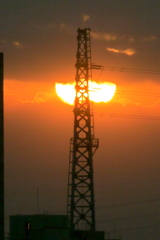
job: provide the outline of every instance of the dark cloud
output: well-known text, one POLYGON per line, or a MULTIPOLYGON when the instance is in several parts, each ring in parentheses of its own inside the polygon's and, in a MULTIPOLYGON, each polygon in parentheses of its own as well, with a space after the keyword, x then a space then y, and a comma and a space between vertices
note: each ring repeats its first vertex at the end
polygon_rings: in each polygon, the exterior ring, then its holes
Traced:
MULTIPOLYGON (((39 59, 43 59, 43 65, 47 72, 57 72, 57 66, 62 60, 64 68, 66 62, 70 62, 73 66, 75 61, 76 41, 76 31, 78 27, 91 27, 93 40, 95 42, 92 56, 94 61, 100 60, 104 66, 106 61, 111 63, 113 66, 122 63, 124 68, 129 66, 144 68, 158 68, 159 58, 159 38, 160 34, 159 27, 160 23, 159 14, 160 4, 157 0, 151 1, 129 1, 124 0, 106 1, 97 2, 88 0, 83 5, 79 2, 75 5, 73 0, 67 2, 63 0, 55 2, 49 0, 44 2, 32 1, 22 1, 20 2, 15 0, 11 1, 8 0, 2 3, 1 8, 0 21, 2 25, 0 46, 6 57, 7 70, 6 73, 7 78, 24 79, 24 74, 26 81, 33 78, 26 73, 29 69, 30 75, 34 75, 35 80, 38 67, 39 59), (115 57, 113 64, 110 55, 104 55, 103 50, 107 47, 117 49, 133 49, 137 53, 135 58, 130 62, 123 62, 123 58, 115 57), (102 42, 97 43, 98 40, 113 42, 113 45, 106 45, 102 42), (83 16, 90 21, 84 22, 83 16), (14 43, 11 47, 10 43, 14 43), (19 52, 15 47, 19 48, 19 52), (12 60, 14 55, 14 63, 12 60), (28 67, 26 64, 28 61, 28 67)), ((45 71, 41 73, 41 78, 45 78, 45 71)))

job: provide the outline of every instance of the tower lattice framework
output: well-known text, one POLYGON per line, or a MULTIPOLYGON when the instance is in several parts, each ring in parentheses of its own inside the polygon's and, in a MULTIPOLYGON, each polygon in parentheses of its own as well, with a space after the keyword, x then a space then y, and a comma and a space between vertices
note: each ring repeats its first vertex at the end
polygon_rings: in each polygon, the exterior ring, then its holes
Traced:
POLYGON ((70 145, 69 176, 68 183, 68 199, 67 210, 70 217, 71 230, 95 230, 95 211, 94 192, 93 169, 93 163, 92 158, 94 153, 98 147, 99 143, 98 139, 94 138, 94 127, 92 105, 89 99, 89 81, 92 77, 91 62, 91 52, 90 33, 90 29, 86 28, 84 29, 78 29, 78 34, 77 38, 78 44, 77 54, 76 71, 76 84, 75 86, 76 92, 74 110, 74 136, 71 140, 70 145))

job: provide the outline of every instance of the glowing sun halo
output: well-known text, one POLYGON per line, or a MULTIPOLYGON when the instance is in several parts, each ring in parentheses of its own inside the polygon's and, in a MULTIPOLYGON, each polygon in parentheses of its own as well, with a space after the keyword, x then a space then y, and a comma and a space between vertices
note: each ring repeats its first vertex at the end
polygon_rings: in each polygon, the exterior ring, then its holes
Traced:
MULTIPOLYGON (((116 89, 116 85, 112 83, 107 82, 99 83, 89 81, 89 89, 90 91, 89 96, 91 101, 96 102, 106 102, 110 101, 113 97, 115 93, 116 89)), ((60 83, 56 83, 55 86, 56 92, 60 99, 66 103, 73 105, 74 104, 75 94, 75 83, 70 83, 64 84, 60 83)))

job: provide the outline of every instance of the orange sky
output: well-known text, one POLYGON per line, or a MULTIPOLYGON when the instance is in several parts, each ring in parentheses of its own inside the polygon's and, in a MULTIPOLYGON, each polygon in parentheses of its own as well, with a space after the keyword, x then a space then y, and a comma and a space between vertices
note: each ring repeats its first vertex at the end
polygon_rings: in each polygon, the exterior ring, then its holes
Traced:
MULTIPOLYGON (((69 155, 69 146, 70 138, 73 137, 73 106, 63 103, 56 95, 54 87, 54 83, 36 82, 24 82, 9 80, 5 80, 5 133, 6 185, 6 215, 15 214, 31 214, 36 213, 36 190, 38 185, 40 193, 40 212, 48 211, 55 214, 65 214, 66 210, 66 204, 69 155), (23 201, 26 201, 27 213, 24 207, 23 201)), ((125 83, 117 86, 117 91, 114 98, 108 103, 94 103, 95 119, 95 137, 100 138, 100 146, 94 157, 95 196, 96 202, 96 211, 97 227, 100 231, 106 228, 106 224, 105 220, 109 218, 115 218, 136 215, 141 211, 141 215, 156 213, 157 203, 153 203, 149 209, 147 205, 131 206, 131 208, 123 207, 118 208, 118 212, 113 208, 105 208, 106 205, 128 202, 144 201, 147 199, 159 198, 158 191, 159 167, 159 146, 160 138, 158 133, 160 129, 159 121, 149 120, 142 120, 135 118, 126 118, 125 115, 159 116, 159 97, 150 97, 135 95, 137 91, 139 92, 158 93, 159 86, 153 82, 143 82, 129 84, 125 83), (133 91, 134 95, 120 94, 123 91, 133 91), (130 213, 132 208, 135 213, 130 213), (121 114, 118 118, 116 114, 121 114)), ((107 224, 113 230, 113 222, 107 224)), ((116 223, 117 229, 121 223, 116 223)))
MULTIPOLYGON (((120 107, 128 108, 127 109, 128 114, 131 114, 132 110, 129 108, 132 106, 138 105, 144 108, 148 108, 148 114, 151 110, 151 109, 157 105, 160 97, 159 84, 153 81, 149 80, 148 81, 134 82, 131 84, 125 81, 120 83, 116 85, 117 89, 115 94, 111 102, 119 103, 120 107)), ((6 96, 12 96, 19 101, 24 103, 25 102, 52 102, 58 98, 55 91, 55 85, 54 81, 52 82, 44 82, 46 81, 40 82, 35 81, 29 82, 23 81, 9 80, 5 80, 4 88, 4 92, 6 96)), ((65 82, 64 80, 59 80, 58 83, 65 82)), ((118 81, 112 81, 114 83, 118 81)), ((117 73, 117 78, 119 77, 117 73)), ((159 113, 157 111, 156 115, 159 113)), ((114 108, 111 109, 114 111, 114 108)), ((102 77, 101 80, 102 82, 102 77)))

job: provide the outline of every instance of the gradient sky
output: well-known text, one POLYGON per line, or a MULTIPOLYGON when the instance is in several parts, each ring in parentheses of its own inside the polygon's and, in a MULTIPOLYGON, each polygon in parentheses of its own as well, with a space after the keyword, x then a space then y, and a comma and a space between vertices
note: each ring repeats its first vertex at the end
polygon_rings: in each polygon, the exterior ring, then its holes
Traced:
POLYGON ((160 59, 160 0, 141 0, 137 1, 117 0, 91 0, 80 1, 66 0, 53 1, 23 0, 6 0, 1 3, 0 14, 0 51, 4 52, 5 66, 5 82, 4 86, 5 96, 5 182, 6 226, 8 226, 9 214, 30 214, 47 212, 51 214, 65 214, 67 201, 67 185, 69 157, 69 142, 73 134, 73 107, 62 102, 56 95, 54 87, 55 82, 64 83, 73 82, 75 78, 75 68, 77 44, 77 28, 91 27, 92 57, 92 62, 104 66, 104 71, 93 71, 93 80, 100 82, 108 81, 117 84, 117 92, 111 102, 107 103, 94 104, 95 118, 95 136, 100 139, 100 146, 94 157, 94 170, 97 230, 104 230, 109 238, 120 237, 125 240, 139 240, 160 239, 160 233, 160 112, 160 71, 159 67, 160 59), (37 203, 37 187, 39 191, 39 209, 37 203))

